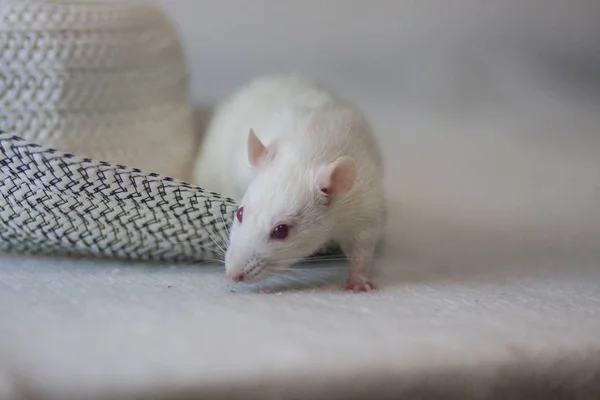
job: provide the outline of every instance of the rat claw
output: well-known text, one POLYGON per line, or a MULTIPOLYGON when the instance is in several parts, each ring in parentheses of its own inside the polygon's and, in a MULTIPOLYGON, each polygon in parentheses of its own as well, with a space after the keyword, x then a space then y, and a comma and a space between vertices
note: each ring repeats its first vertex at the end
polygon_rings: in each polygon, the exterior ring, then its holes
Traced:
POLYGON ((354 293, 365 292, 369 292, 377 290, 378 287, 375 283, 368 281, 364 282, 347 282, 346 284, 341 290, 345 291, 349 291, 354 293))

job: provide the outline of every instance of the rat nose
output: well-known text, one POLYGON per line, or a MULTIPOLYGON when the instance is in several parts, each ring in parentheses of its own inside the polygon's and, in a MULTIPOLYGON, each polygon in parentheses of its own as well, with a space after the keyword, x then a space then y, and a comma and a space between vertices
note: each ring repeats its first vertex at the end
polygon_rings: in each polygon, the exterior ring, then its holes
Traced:
POLYGON ((229 278, 235 282, 240 282, 244 280, 244 274, 242 273, 234 273, 230 272, 226 274, 230 277, 229 278))

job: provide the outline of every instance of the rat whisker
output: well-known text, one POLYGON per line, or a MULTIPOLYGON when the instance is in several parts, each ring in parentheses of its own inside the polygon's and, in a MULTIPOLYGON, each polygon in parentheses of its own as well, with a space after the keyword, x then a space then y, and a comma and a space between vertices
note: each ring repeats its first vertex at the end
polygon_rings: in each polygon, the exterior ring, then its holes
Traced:
POLYGON ((194 246, 201 249, 205 250, 208 252, 212 253, 216 253, 220 256, 224 256, 224 253, 221 253, 220 249, 217 247, 218 248, 214 248, 197 244, 194 245, 194 246))
POLYGON ((199 243, 194 244, 194 246, 208 251, 217 253, 222 256, 224 256, 225 252, 223 248, 219 245, 220 241, 216 241, 207 228, 198 233, 198 237, 204 234, 209 238, 203 237, 205 238, 199 237, 198 240, 199 243), (211 243, 214 244, 214 247, 211 246, 211 243), (210 242, 206 241, 210 238, 210 242))
POLYGON ((224 256, 226 252, 226 249, 220 244, 224 244, 225 241, 221 235, 218 231, 213 231, 214 234, 220 239, 222 239, 220 241, 216 241, 214 237, 213 237, 208 229, 205 230, 205 231, 214 244, 218 247, 222 255, 224 256))
MULTIPOLYGON (((309 277, 304 278, 306 279, 300 279, 302 278, 292 276, 286 273, 282 273, 276 274, 269 271, 271 276, 275 276, 295 282, 305 286, 309 286, 311 288, 318 288, 319 286, 315 284, 310 282, 315 280, 316 279, 309 279, 309 277)), ((317 283, 318 282, 326 284, 331 284, 327 280, 316 278, 317 283)))
MULTIPOLYGON (((308 287, 312 289, 316 289, 320 287, 312 282, 312 279, 300 279, 300 278, 287 275, 283 274, 284 275, 280 275, 285 279, 287 279, 297 283, 308 287)), ((321 279, 317 279, 316 278, 317 282, 326 283, 326 281, 321 279)))
POLYGON ((322 256, 309 256, 302 259, 302 261, 312 261, 321 260, 325 261, 332 260, 348 260, 348 257, 344 255, 324 255, 322 256))
POLYGON ((224 215, 221 207, 219 207, 220 217, 225 229, 227 235, 226 236, 226 241, 225 239, 226 245, 226 247, 229 247, 230 241, 230 235, 231 235, 229 227, 229 222, 228 224, 225 220, 225 216, 224 215))
POLYGON ((192 264, 197 265, 208 263, 215 263, 222 264, 223 262, 222 260, 214 258, 202 258, 202 259, 197 262, 192 264))
POLYGON ((217 263, 222 264, 223 262, 223 260, 221 259, 210 258, 206 258, 202 261, 217 263))
POLYGON ((206 259, 199 262, 195 263, 194 263, 191 265, 198 266, 213 263, 218 262, 220 261, 213 259, 206 259))
MULTIPOLYGON (((225 224, 225 230, 227 231, 226 223, 225 223, 221 209, 220 205, 217 209, 218 213, 216 211, 213 207, 211 216, 215 216, 217 220, 217 222, 219 222, 219 218, 223 224, 224 226, 225 224)), ((220 231, 213 226, 214 230, 213 233, 221 240, 219 241, 222 245, 226 241, 220 231)), ((211 237, 211 238, 215 244, 217 244, 215 240, 211 237)), ((207 232, 210 237, 210 234, 207 230, 207 232)), ((220 249, 224 252, 223 248, 220 249)))
POLYGON ((279 274, 274 273, 270 272, 269 274, 270 276, 274 276, 278 278, 285 279, 289 281, 295 282, 303 285, 307 282, 305 282, 297 278, 295 278, 286 274, 279 273, 279 274))
POLYGON ((301 262, 298 263, 298 265, 304 265, 314 263, 325 263, 330 262, 332 263, 347 262, 348 260, 344 258, 339 258, 337 259, 323 259, 309 260, 305 260, 301 262))
POLYGON ((212 240, 214 244, 218 247, 222 254, 223 256, 226 252, 223 247, 218 243, 220 242, 215 241, 215 240, 208 230, 206 230, 206 232, 211 240, 212 240))
POLYGON ((319 272, 323 273, 339 271, 345 271, 348 269, 345 267, 333 267, 329 268, 325 267, 326 268, 310 268, 294 269, 294 271, 313 272, 319 272))
POLYGON ((284 290, 296 290, 297 288, 292 285, 293 284, 282 282, 278 282, 278 286, 282 286, 284 290))
POLYGON ((347 262, 348 260, 343 258, 339 258, 337 259, 327 259, 319 260, 321 259, 313 260, 303 260, 299 261, 295 260, 281 260, 280 262, 296 266, 305 265, 318 264, 327 263, 329 262, 334 263, 347 262))
POLYGON ((301 259, 299 260, 295 258, 293 259, 283 259, 278 261, 278 262, 283 263, 304 264, 312 262, 338 261, 347 261, 349 260, 345 257, 339 257, 335 258, 330 257, 326 258, 309 258, 301 259))

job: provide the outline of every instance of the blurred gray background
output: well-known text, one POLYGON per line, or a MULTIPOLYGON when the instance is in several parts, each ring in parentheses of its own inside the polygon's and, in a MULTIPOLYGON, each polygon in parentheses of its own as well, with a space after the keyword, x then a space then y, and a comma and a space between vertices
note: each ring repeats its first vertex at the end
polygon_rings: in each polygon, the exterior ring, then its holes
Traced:
POLYGON ((593 0, 526 0, 382 1, 330 0, 326 1, 274 0, 232 1, 163 0, 159 2, 171 15, 179 27, 188 51, 195 99, 203 101, 221 96, 253 76, 270 72, 295 71, 305 73, 339 87, 360 100, 360 92, 365 89, 378 89, 377 100, 383 102, 404 100, 413 106, 421 105, 458 108, 483 107, 483 103, 500 103, 509 92, 523 101, 522 107, 542 93, 527 93, 545 88, 590 104, 592 100, 598 100, 600 84, 600 2, 593 0))

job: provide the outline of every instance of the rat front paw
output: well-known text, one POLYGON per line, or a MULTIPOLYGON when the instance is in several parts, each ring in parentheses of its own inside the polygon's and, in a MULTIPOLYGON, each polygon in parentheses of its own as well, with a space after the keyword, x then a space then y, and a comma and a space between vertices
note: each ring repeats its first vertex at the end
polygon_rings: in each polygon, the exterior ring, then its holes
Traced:
POLYGON ((361 292, 369 292, 373 291, 377 289, 377 286, 374 282, 366 281, 357 282, 353 281, 348 281, 342 289, 342 290, 356 293, 361 292))

